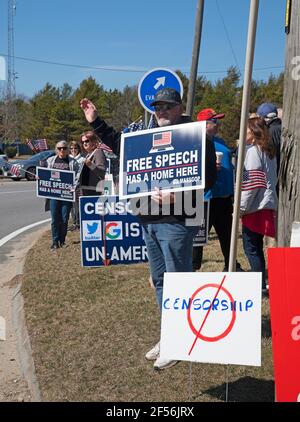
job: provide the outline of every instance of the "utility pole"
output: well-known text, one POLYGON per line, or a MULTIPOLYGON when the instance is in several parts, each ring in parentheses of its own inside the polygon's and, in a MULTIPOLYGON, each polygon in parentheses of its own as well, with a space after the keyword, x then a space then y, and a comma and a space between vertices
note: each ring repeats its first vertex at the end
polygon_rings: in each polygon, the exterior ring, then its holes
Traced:
POLYGON ((286 48, 285 67, 284 86, 283 109, 282 131, 281 152, 279 178, 279 189, 278 230, 278 246, 283 247, 290 246, 292 223, 300 221, 300 118, 300 34, 299 30, 300 12, 300 0, 287 0, 287 8, 285 29, 286 33, 286 48))
POLYGON ((17 113, 15 99, 16 101, 16 96, 15 83, 16 75, 14 65, 14 17, 16 13, 16 5, 15 0, 8 0, 8 43, 7 66, 7 79, 5 101, 5 110, 4 133, 4 139, 7 141, 14 141, 17 136, 17 113))
POLYGON ((195 88, 196 82, 200 48, 202 31, 203 16, 204 6, 204 0, 198 0, 196 15, 196 20, 194 42, 192 57, 192 60, 187 98, 187 102, 186 113, 192 117, 193 113, 194 104, 195 96, 195 88))
POLYGON ((257 21, 258 16, 259 0, 251 0, 250 7, 250 11, 248 27, 247 45, 244 78, 243 92, 239 138, 239 148, 238 165, 236 177, 235 197, 232 227, 229 267, 229 272, 236 271, 237 240, 238 238, 239 220, 239 212, 241 197, 242 174, 245 154, 247 122, 248 121, 250 98, 253 65, 255 45, 257 21))

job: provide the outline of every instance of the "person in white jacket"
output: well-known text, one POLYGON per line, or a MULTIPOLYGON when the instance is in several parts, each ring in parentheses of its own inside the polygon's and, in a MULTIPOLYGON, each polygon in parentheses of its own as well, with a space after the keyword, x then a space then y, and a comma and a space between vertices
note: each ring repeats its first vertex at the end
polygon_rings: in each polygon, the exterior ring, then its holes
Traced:
POLYGON ((252 271, 262 273, 262 286, 263 292, 266 288, 266 277, 265 260, 263 248, 263 240, 264 236, 275 237, 276 233, 276 213, 278 202, 276 191, 277 175, 276 152, 275 148, 270 140, 267 126, 263 119, 259 117, 255 117, 248 120, 246 153, 243 171, 242 189, 240 211, 242 218, 242 231, 243 247, 252 271))
MULTIPOLYGON (((61 247, 65 247, 65 240, 67 233, 67 228, 70 211, 72 206, 72 202, 58 199, 50 199, 49 203, 51 215, 52 245, 50 249, 54 251, 61 247)), ((46 167, 53 169, 75 171, 75 185, 77 184, 79 165, 77 161, 69 155, 68 143, 63 140, 58 142, 57 143, 55 149, 56 155, 48 158, 46 162, 46 167)))

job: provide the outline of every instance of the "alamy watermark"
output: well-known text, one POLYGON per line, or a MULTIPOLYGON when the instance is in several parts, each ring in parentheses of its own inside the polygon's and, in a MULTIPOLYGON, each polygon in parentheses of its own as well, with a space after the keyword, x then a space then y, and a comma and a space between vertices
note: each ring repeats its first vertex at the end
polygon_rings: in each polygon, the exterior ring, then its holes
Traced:
POLYGON ((296 65, 295 66, 292 70, 292 79, 296 81, 300 80, 300 56, 296 56, 292 58, 291 63, 292 65, 296 65))
POLYGON ((0 80, 6 80, 6 61, 4 57, 0 56, 0 80))

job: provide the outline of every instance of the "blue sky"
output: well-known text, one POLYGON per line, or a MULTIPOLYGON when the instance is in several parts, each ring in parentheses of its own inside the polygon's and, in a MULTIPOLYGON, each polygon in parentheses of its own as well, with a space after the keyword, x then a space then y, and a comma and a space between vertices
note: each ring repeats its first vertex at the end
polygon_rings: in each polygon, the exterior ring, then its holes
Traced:
MULTIPOLYGON (((152 68, 165 67, 174 70, 179 69, 189 75, 194 35, 197 0, 88 0, 16 0, 17 12, 14 19, 15 57, 78 65, 113 68, 117 71, 100 70, 61 66, 24 60, 15 59, 15 70, 19 76, 16 82, 16 92, 30 97, 44 86, 48 82, 56 86, 61 86, 67 81, 73 88, 77 88, 82 80, 91 75, 106 89, 122 89, 127 85, 137 85, 144 73, 152 68)), ((250 0, 206 0, 198 72, 204 74, 209 80, 215 80, 224 76, 229 66, 238 64, 242 72, 244 67, 248 20, 250 0), (226 35, 222 18, 225 22, 232 49, 226 35)), ((284 30, 285 0, 261 0, 260 4, 253 79, 265 79, 272 73, 276 75, 283 70, 284 64, 285 34, 284 30)), ((0 55, 7 54, 7 0, 0 0, 0 55)), ((4 82, 0 80, 0 88, 4 86, 4 82)))

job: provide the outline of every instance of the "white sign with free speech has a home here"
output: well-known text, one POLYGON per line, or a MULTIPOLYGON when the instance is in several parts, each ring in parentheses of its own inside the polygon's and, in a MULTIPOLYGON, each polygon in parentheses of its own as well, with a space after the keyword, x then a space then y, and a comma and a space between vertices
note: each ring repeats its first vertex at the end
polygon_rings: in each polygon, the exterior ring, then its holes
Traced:
POLYGON ((160 357, 173 360, 182 360, 198 362, 261 366, 261 273, 246 273, 236 272, 234 273, 164 273, 164 289, 163 294, 160 357))

